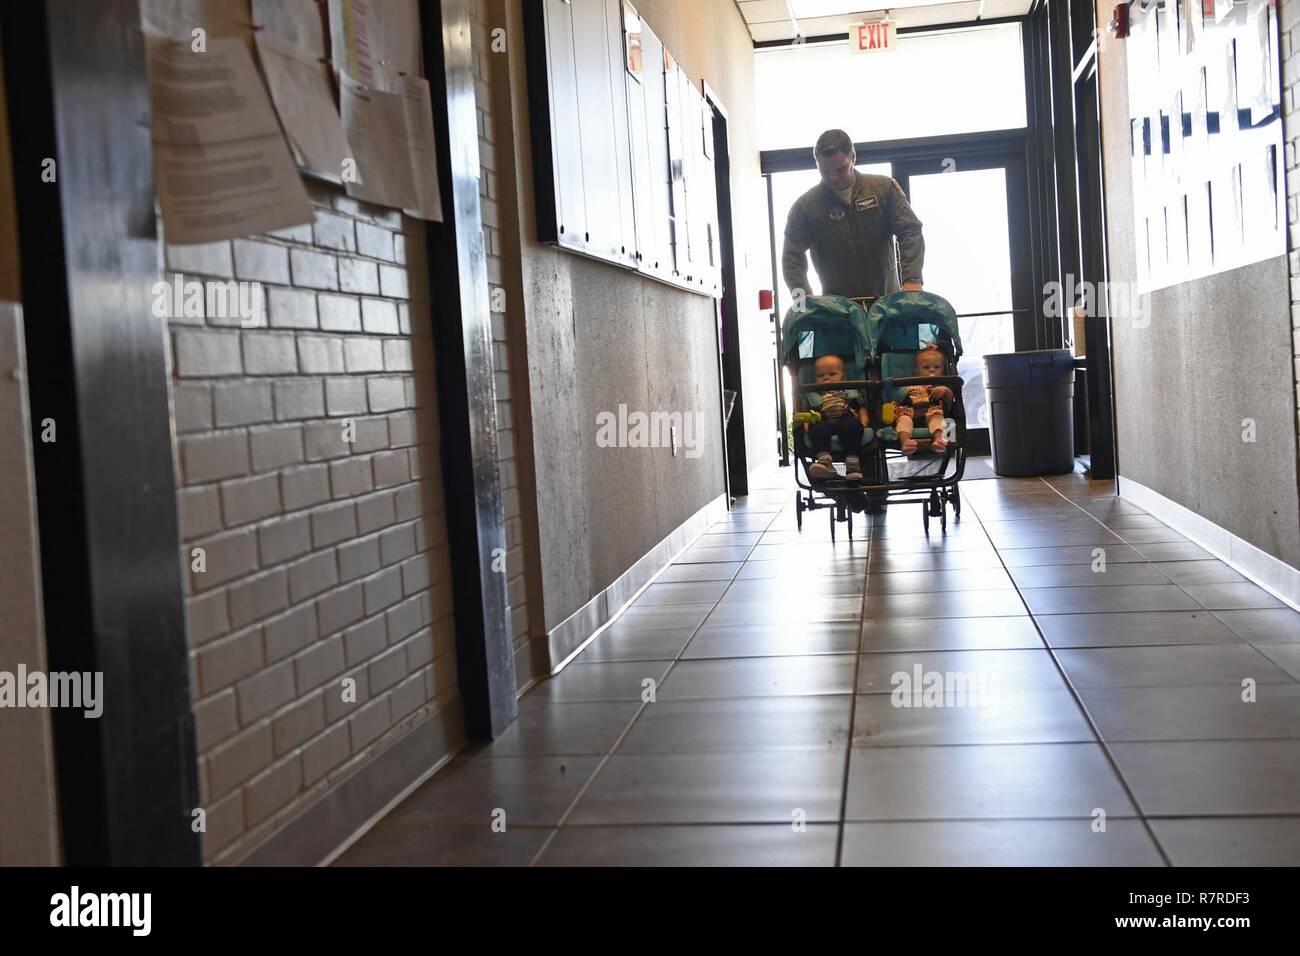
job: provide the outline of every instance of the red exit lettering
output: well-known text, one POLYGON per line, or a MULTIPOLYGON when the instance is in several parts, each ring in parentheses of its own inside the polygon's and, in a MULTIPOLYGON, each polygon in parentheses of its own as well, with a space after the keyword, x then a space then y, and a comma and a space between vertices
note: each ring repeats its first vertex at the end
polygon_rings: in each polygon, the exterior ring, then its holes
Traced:
POLYGON ((857 47, 859 51, 886 50, 891 48, 890 40, 891 38, 890 23, 861 23, 857 28, 857 47))

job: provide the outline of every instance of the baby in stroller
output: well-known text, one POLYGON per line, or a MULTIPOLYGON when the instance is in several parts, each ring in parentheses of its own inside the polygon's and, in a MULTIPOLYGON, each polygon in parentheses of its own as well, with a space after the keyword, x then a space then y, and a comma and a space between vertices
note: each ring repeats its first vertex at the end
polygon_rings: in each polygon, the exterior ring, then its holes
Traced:
MULTIPOLYGON (((842 449, 858 449, 863 443, 864 433, 870 422, 862 396, 855 390, 830 389, 819 393, 809 393, 809 405, 819 405, 821 420, 808 426, 807 434, 808 444, 816 459, 807 469, 811 479, 834 479, 838 477, 833 465, 832 438, 839 437, 842 449)), ((814 367, 814 379, 820 385, 830 385, 845 381, 845 363, 838 355, 828 354, 817 358, 814 367)), ((863 478, 858 455, 847 454, 845 460, 845 478, 850 481, 859 481, 863 478)))
MULTIPOLYGON (((906 396, 895 404, 895 428, 902 453, 910 455, 918 449, 918 442, 912 437, 915 418, 924 418, 926 430, 931 434, 933 452, 942 452, 948 447, 945 438, 945 406, 952 401, 953 393, 946 385, 934 386, 915 385, 906 387, 906 396)), ((931 342, 916 354, 915 373, 917 377, 944 377, 946 357, 938 347, 931 342)))

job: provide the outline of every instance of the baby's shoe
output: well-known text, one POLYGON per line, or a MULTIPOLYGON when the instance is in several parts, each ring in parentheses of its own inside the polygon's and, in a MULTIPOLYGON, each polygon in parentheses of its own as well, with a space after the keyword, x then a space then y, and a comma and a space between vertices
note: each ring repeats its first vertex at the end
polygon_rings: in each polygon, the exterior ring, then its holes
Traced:
POLYGON ((858 456, 846 456, 846 479, 850 481, 861 481, 863 477, 860 467, 858 456))
POLYGON ((816 455, 816 461, 809 466, 808 470, 810 478, 823 480, 838 478, 837 473, 834 468, 832 456, 828 453, 823 452, 816 455))

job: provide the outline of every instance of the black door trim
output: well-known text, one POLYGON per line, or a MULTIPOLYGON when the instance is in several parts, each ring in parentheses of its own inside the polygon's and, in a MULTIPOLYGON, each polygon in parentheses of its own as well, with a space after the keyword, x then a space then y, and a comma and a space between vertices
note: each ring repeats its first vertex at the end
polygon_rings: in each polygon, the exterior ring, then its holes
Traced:
POLYGON ((64 862, 71 866, 196 865, 201 862, 200 836, 193 827, 199 798, 169 405, 166 322, 151 313, 152 287, 160 280, 145 58, 137 0, 31 0, 0 5, 25 311, 48 659, 50 672, 102 672, 102 716, 88 720, 80 709, 56 708, 52 712, 64 862), (56 180, 45 183, 40 174, 46 158, 55 160, 56 180), (54 419, 55 442, 41 441, 44 419, 54 419))
MULTIPOLYGON (((882 162, 898 162, 910 160, 939 159, 959 153, 969 157, 984 153, 1001 154, 1012 148, 1022 150, 1029 133, 1025 128, 982 132, 934 136, 856 143, 857 160, 860 165, 882 162)), ((810 146, 766 151, 760 152, 760 166, 762 175, 799 170, 814 170, 816 166, 810 146)))
POLYGON ((728 493, 733 497, 748 495, 748 474, 744 412, 744 396, 740 342, 738 289, 734 255, 734 233, 730 181, 729 118, 724 105, 711 86, 702 81, 705 99, 713 111, 714 160, 719 236, 719 246, 723 288, 718 307, 721 311, 721 338, 720 346, 722 387, 736 392, 730 418, 725 427, 725 451, 728 493))

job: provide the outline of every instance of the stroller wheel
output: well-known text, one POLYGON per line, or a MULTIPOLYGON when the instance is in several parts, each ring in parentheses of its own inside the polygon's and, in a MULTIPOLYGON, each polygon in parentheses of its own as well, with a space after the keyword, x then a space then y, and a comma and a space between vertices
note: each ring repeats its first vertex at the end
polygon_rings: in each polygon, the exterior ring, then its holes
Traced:
POLYGON ((852 509, 847 509, 847 519, 849 540, 853 541, 853 513, 852 509))
POLYGON ((955 518, 960 518, 961 512, 961 501, 959 488, 954 486, 951 491, 950 496, 953 507, 955 518))
POLYGON ((929 526, 929 510, 928 505, 923 505, 922 511, 923 525, 926 533, 928 534, 929 526))
POLYGON ((830 530, 832 543, 834 543, 836 539, 835 529, 836 519, 836 508, 833 506, 828 509, 830 521, 830 530))
POLYGON ((796 498, 796 515, 797 527, 800 532, 802 529, 802 523, 803 513, 805 509, 804 501, 802 497, 802 493, 797 493, 796 498))
POLYGON ((886 506, 885 503, 887 497, 886 493, 880 492, 868 492, 866 496, 867 500, 866 515, 884 514, 886 506))
POLYGON ((940 525, 942 530, 946 531, 946 506, 941 505, 940 518, 940 525))

